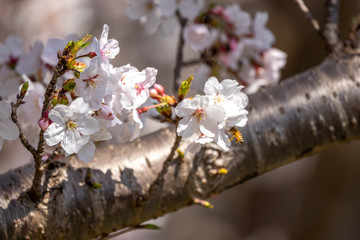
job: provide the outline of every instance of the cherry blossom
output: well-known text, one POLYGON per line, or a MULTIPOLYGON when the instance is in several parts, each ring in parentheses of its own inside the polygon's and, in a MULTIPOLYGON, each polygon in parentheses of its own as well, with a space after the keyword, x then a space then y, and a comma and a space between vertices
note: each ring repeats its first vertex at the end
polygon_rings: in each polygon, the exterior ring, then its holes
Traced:
POLYGON ((246 116, 248 112, 244 109, 248 103, 248 97, 242 92, 243 86, 239 86, 238 82, 234 80, 226 79, 219 83, 215 77, 210 77, 206 83, 204 89, 205 94, 213 97, 214 103, 220 105, 225 111, 226 115, 226 119, 227 126, 231 127, 235 126, 240 127, 246 126, 247 118, 246 116))
POLYGON ((209 96, 203 96, 197 95, 192 99, 188 98, 183 100, 175 109, 175 114, 182 118, 179 122, 177 129, 178 135, 183 137, 188 138, 192 136, 197 133, 210 137, 214 137, 218 129, 218 125, 225 120, 226 116, 225 112, 223 108, 215 104, 209 96))
POLYGON ((181 15, 181 16, 187 19, 192 20, 197 16, 199 15, 200 11, 204 6, 204 0, 161 0, 160 3, 160 10, 162 15, 166 17, 170 17, 175 15, 177 9, 179 11, 181 15))
POLYGON ((8 36, 6 39, 5 44, 0 44, 0 64, 3 64, 16 65, 17 62, 22 53, 23 49, 23 44, 21 39, 17 37, 13 36, 8 36))
POLYGON ((209 30, 207 26, 203 24, 192 24, 194 25, 187 26, 184 30, 184 39, 194 50, 198 51, 202 51, 211 46, 217 37, 217 32, 214 30, 209 30))
POLYGON ((83 146, 89 142, 91 135, 98 131, 99 127, 98 121, 94 118, 88 115, 89 109, 89 105, 84 102, 83 98, 79 97, 72 102, 69 106, 59 104, 52 109, 49 113, 49 117, 52 122, 46 130, 44 135, 46 143, 50 146, 53 146, 61 142, 61 146, 65 151, 68 154, 78 153, 83 146))
POLYGON ((90 66, 80 75, 80 79, 75 79, 76 85, 75 94, 83 98, 85 102, 89 104, 90 110, 97 110, 101 107, 102 101, 105 95, 106 85, 108 81, 108 76, 106 72, 100 67, 96 64, 90 64, 90 66))
POLYGON ((69 34, 64 38, 49 38, 47 42, 44 50, 42 54, 41 55, 41 60, 46 64, 47 64, 52 67, 55 67, 58 62, 57 53, 65 48, 66 44, 70 41, 76 41, 79 37, 73 34, 69 34))
POLYGON ((11 104, 7 102, 3 101, 0 101, 0 110, 1 108, 0 115, 0 149, 1 151, 4 140, 14 140, 18 138, 19 136, 19 131, 17 127, 14 122, 10 119, 11 117, 11 104))
POLYGON ((140 134, 140 130, 143 128, 143 124, 141 120, 137 110, 135 109, 130 110, 126 109, 122 108, 124 109, 117 109, 120 111, 115 111, 116 113, 116 117, 121 123, 122 124, 117 124, 113 127, 109 129, 113 136, 116 136, 116 138, 119 142, 123 142, 132 141, 137 138, 140 134))
POLYGON ((0 66, 0 96, 1 96, 7 99, 14 97, 14 96, 17 92, 21 82, 21 79, 16 73, 6 66, 0 66))
POLYGON ((114 59, 116 55, 120 52, 119 44, 117 40, 113 39, 108 39, 109 30, 109 26, 106 24, 104 24, 103 29, 101 36, 99 40, 95 37, 94 38, 92 43, 92 47, 93 47, 98 57, 98 59, 101 59, 101 63, 105 64, 107 66, 109 63, 110 59, 114 59))
POLYGON ((251 17, 249 13, 246 12, 241 10, 240 6, 237 4, 233 4, 231 5, 226 7, 226 8, 223 13, 229 20, 234 26, 234 32, 239 35, 244 34, 249 34, 250 32, 251 21, 251 17))
POLYGON ((28 53, 21 55, 18 62, 16 66, 16 71, 22 74, 33 75, 35 75, 40 68, 42 67, 42 63, 41 56, 43 52, 44 48, 44 44, 38 41, 37 41, 32 45, 30 46, 29 51, 28 53))
POLYGON ((111 140, 112 137, 110 133, 106 128, 105 126, 106 124, 104 120, 100 120, 99 123, 99 130, 90 136, 90 138, 89 142, 82 147, 79 151, 77 155, 78 155, 79 159, 85 162, 89 162, 94 158, 96 147, 94 142, 111 140))
POLYGON ((159 1, 157 0, 133 0, 128 2, 132 5, 127 8, 126 13, 129 18, 133 20, 140 20, 143 25, 145 25, 145 30, 146 28, 147 33, 151 34, 155 32, 157 29, 160 23, 161 15, 160 16, 159 1))

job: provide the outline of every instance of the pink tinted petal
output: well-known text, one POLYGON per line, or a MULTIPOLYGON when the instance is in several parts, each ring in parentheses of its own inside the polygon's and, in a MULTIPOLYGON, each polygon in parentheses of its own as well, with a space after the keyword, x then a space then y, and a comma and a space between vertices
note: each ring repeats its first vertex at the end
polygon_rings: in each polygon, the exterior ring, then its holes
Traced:
POLYGON ((116 55, 120 52, 119 43, 118 41, 114 39, 109 39, 105 45, 104 44, 103 50, 103 54, 105 54, 105 56, 111 59, 114 59, 116 55))

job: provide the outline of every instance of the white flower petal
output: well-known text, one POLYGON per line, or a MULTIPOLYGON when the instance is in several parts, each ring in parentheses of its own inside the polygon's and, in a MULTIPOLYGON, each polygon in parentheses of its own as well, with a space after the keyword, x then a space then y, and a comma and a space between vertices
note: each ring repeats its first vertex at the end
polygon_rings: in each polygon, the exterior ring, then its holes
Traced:
POLYGON ((18 138, 19 136, 19 132, 17 127, 13 121, 9 119, 6 120, 0 120, 0 137, 6 140, 14 140, 18 138))
POLYGON ((68 119, 72 117, 73 113, 69 107, 61 104, 58 104, 54 109, 50 110, 49 114, 49 118, 55 123, 59 124, 63 124, 68 121, 68 119))
POLYGON ((94 143, 92 142, 94 141, 90 141, 86 144, 79 150, 78 155, 79 159, 85 162, 90 162, 94 157, 95 152, 96 148, 94 143))
POLYGON ((3 101, 0 101, 0 120, 2 120, 9 119, 11 116, 11 104, 7 102, 3 101))
POLYGON ((69 107, 72 111, 74 113, 83 115, 88 113, 89 109, 89 107, 88 103, 85 103, 83 98, 81 97, 79 97, 72 102, 69 107))
POLYGON ((213 96, 217 95, 218 91, 217 93, 216 88, 217 88, 219 84, 220 86, 218 79, 214 77, 210 77, 206 82, 204 88, 204 93, 207 95, 213 96))
POLYGON ((65 135, 61 142, 61 145, 65 151, 69 154, 78 153, 78 152, 89 140, 89 136, 85 136, 80 134, 78 131, 74 130, 67 130, 65 133, 65 135))
POLYGON ((184 138, 188 138, 190 137, 199 130, 199 122, 193 117, 186 117, 182 119, 181 119, 178 125, 177 130, 178 135, 184 137, 184 138))
POLYGON ((51 123, 45 132, 44 135, 45 140, 47 145, 52 146, 53 146, 61 142, 65 134, 65 125, 60 125, 56 123, 51 123))
POLYGON ((98 121, 94 118, 89 116, 84 116, 81 120, 77 121, 77 124, 76 129, 83 135, 89 135, 93 134, 98 131, 99 127, 98 121))

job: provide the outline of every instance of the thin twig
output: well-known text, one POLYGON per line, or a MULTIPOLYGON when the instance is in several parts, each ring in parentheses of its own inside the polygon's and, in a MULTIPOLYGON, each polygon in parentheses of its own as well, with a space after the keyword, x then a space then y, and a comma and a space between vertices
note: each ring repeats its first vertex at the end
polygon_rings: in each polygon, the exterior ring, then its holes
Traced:
MULTIPOLYGON (((151 184, 147 193, 146 193, 138 204, 139 205, 141 205, 149 199, 155 192, 162 183, 164 179, 164 177, 167 172, 169 166, 174 158, 176 151, 178 148, 180 144, 182 137, 177 135, 175 141, 167 158, 164 162, 162 168, 155 181, 151 184)), ((176 122, 176 129, 180 118, 177 117, 176 122)))
POLYGON ((23 101, 24 95, 17 95, 17 99, 16 103, 11 103, 12 108, 11 117, 12 120, 16 125, 19 131, 19 137, 21 142, 30 153, 34 156, 36 155, 36 150, 28 141, 24 134, 20 125, 18 121, 17 114, 17 110, 20 105, 24 103, 23 101))
POLYGON ((182 64, 183 67, 186 67, 196 64, 203 62, 203 59, 201 58, 197 59, 194 59, 186 61, 185 60, 182 64))
POLYGON ((178 12, 177 13, 177 18, 180 24, 180 28, 178 42, 176 57, 176 61, 174 70, 173 89, 175 94, 177 94, 179 87, 178 81, 181 75, 181 71, 183 62, 183 53, 184 43, 183 34, 184 28, 186 24, 187 20, 182 18, 178 12))
POLYGON ((333 50, 338 44, 339 43, 338 22, 339 14, 340 0, 327 0, 326 3, 326 8, 325 23, 323 33, 322 33, 325 39, 327 47, 329 50, 333 50))
POLYGON ((295 0, 295 1, 299 6, 300 8, 304 13, 307 19, 310 23, 316 32, 323 38, 323 36, 321 30, 321 29, 317 20, 315 19, 306 5, 303 0, 295 0))

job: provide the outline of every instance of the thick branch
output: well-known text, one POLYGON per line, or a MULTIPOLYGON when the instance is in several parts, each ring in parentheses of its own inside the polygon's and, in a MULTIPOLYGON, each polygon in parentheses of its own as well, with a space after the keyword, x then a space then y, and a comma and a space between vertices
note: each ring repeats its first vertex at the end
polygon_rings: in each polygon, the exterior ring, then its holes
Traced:
POLYGON ((23 195, 31 185, 33 174, 33 163, 0 176, 0 239, 87 239, 111 232, 129 226, 135 226, 144 221, 176 210, 193 203, 194 197, 205 198, 270 170, 326 148, 360 138, 360 114, 359 101, 360 79, 360 57, 327 59, 319 66, 282 82, 279 86, 266 89, 250 97, 249 119, 248 124, 242 131, 245 141, 244 145, 236 145, 227 153, 219 151, 213 146, 207 148, 195 157, 188 156, 182 163, 177 162, 170 166, 162 184, 155 195, 139 207, 136 203, 146 192, 159 173, 175 139, 173 131, 163 130, 133 142, 117 146, 111 146, 97 150, 95 160, 87 165, 73 158, 68 166, 55 166, 43 176, 44 185, 47 190, 41 203, 37 206, 23 195), (88 168, 90 168, 93 181, 101 183, 102 187, 97 189, 84 183, 88 168), (223 167, 229 170, 227 175, 213 175, 211 169, 223 167))

